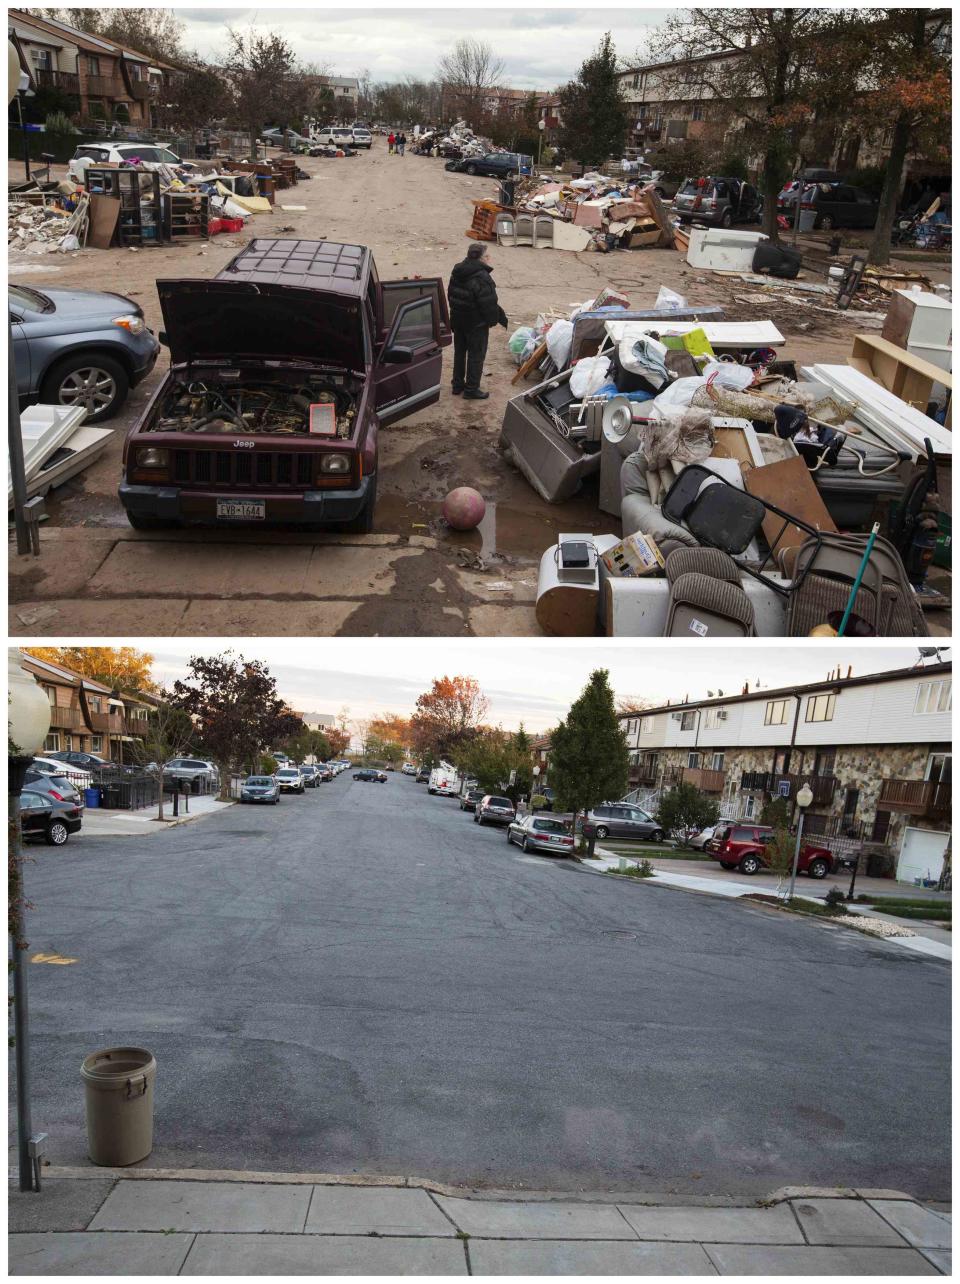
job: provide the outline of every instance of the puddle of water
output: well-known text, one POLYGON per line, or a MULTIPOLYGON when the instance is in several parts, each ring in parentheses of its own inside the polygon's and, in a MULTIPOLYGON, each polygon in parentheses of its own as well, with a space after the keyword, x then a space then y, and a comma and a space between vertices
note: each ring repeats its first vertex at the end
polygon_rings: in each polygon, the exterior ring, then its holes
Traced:
POLYGON ((538 561, 545 549, 555 542, 559 533, 583 531, 619 534, 620 520, 598 510, 595 501, 585 497, 560 506, 547 506, 533 496, 528 507, 492 502, 487 503, 485 515, 477 530, 460 533, 447 527, 442 516, 442 503, 434 501, 411 501, 399 495, 381 494, 377 501, 375 530, 382 533, 419 534, 441 539, 456 547, 463 547, 488 558, 494 555, 524 561, 538 561))

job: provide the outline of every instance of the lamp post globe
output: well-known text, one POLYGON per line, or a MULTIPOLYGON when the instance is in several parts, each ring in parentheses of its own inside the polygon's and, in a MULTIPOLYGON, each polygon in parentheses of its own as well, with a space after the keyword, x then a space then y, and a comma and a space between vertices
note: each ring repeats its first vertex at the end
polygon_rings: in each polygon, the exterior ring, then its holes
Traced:
POLYGON ((805 783, 797 793, 796 800, 797 806, 804 810, 812 804, 814 795, 809 785, 805 783))
POLYGON ((33 676, 22 667, 22 655, 18 649, 10 648, 8 652, 8 729, 12 752, 27 757, 34 757, 44 745, 50 727, 50 706, 48 698, 33 676))
POLYGON ((813 801, 813 792, 808 784, 804 783, 798 791, 796 797, 796 803, 800 810, 795 849, 788 894, 788 903, 793 897, 801 846, 805 812, 813 801))

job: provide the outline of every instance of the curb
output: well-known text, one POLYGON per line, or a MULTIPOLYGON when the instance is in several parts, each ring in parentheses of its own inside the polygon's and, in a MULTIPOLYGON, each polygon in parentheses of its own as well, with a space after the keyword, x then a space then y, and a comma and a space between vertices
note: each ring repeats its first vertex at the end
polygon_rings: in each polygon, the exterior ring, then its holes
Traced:
POLYGON ((890 1199, 918 1202, 918 1197, 894 1189, 803 1186, 784 1186, 763 1197, 679 1194, 664 1192, 580 1191, 571 1192, 504 1189, 484 1189, 451 1185, 430 1179, 396 1175, 270 1172, 255 1171, 157 1168, 60 1167, 44 1166, 43 1175, 50 1180, 94 1180, 111 1179, 292 1185, 419 1189, 451 1198, 521 1202, 567 1202, 613 1204, 630 1203, 657 1206, 712 1207, 765 1207, 796 1199, 890 1199))
MULTIPOLYGON (((144 826, 142 830, 119 833, 99 833, 94 830, 88 830, 88 835, 98 839, 135 838, 154 835, 185 824, 197 822, 217 814, 228 806, 237 805, 238 800, 232 798, 223 801, 223 807, 212 811, 205 811, 192 815, 179 816, 175 818, 165 816, 163 822, 158 821, 154 815, 146 820, 135 822, 144 826)), ((121 818, 124 813, 119 813, 121 818)))

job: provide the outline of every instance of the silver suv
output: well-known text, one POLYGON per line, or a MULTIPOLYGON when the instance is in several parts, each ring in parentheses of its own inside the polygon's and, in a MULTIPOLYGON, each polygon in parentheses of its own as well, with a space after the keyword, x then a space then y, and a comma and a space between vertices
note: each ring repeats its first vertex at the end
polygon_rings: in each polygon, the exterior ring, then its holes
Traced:
POLYGON ((608 837, 619 838, 632 838, 659 842, 664 838, 663 829, 652 815, 635 805, 624 803, 605 803, 595 807, 588 813, 587 821, 596 825, 596 838, 602 840, 608 837))
POLYGON ((178 758, 170 760, 165 766, 163 774, 165 778, 188 781, 192 785, 203 782, 213 788, 219 786, 219 771, 215 764, 207 760, 202 760, 195 758, 178 758))
POLYGON ((482 825, 486 823, 492 823, 509 825, 516 819, 516 811, 513 802, 507 797, 503 796, 487 795, 480 799, 475 805, 473 818, 475 823, 482 825))

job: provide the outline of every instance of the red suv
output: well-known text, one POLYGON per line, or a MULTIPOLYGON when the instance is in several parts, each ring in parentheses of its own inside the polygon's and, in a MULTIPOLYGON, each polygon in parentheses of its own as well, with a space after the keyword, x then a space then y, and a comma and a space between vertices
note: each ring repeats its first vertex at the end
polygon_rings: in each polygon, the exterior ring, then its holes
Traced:
MULTIPOLYGON (((772 827, 750 824, 720 824, 705 845, 705 851, 719 861, 722 867, 728 870, 736 868, 745 875, 753 875, 769 864, 765 850, 774 832, 772 827)), ((812 878, 821 879, 833 871, 834 863, 830 849, 806 844, 801 847, 798 864, 798 872, 806 874, 812 878)))

